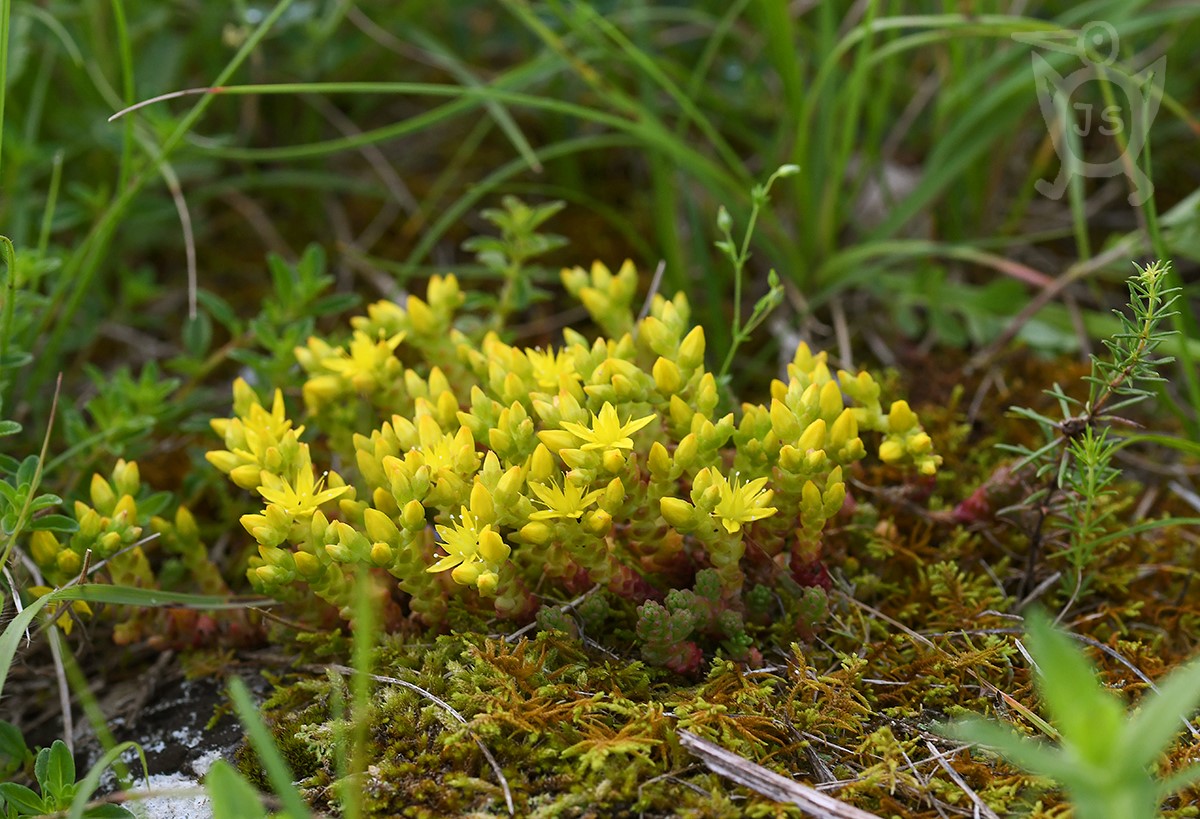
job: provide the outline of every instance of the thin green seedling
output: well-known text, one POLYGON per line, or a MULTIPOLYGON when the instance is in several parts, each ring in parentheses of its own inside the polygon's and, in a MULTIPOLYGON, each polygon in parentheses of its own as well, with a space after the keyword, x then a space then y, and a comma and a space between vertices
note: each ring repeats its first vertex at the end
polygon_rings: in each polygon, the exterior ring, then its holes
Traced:
POLYGON ((1155 766, 1200 702, 1200 662, 1194 661, 1171 672, 1154 693, 1147 694, 1132 713, 1127 713, 1119 697, 1105 687, 1081 649, 1052 625, 1047 615, 1035 609, 1026 616, 1027 646, 1036 668, 1034 686, 1061 738, 1058 746, 1030 739, 1010 727, 975 716, 943 727, 944 735, 990 748, 1012 765, 1055 781, 1067 794, 1079 819, 1155 819, 1162 801, 1174 793, 1200 780, 1200 765, 1194 765, 1164 778, 1156 774, 1155 766))
POLYGON ((743 325, 741 303, 745 269, 750 257, 750 244, 760 212, 768 204, 770 190, 776 181, 799 173, 799 167, 794 165, 783 165, 770 175, 764 184, 754 186, 751 192, 751 209, 747 225, 740 244, 735 242, 732 233, 732 218, 723 206, 718 210, 717 225, 723 238, 715 242, 715 246, 728 258, 733 268, 734 291, 733 316, 730 347, 717 377, 725 377, 728 373, 738 348, 782 301, 784 291, 775 270, 771 269, 768 274, 768 291, 757 302, 749 318, 743 325))

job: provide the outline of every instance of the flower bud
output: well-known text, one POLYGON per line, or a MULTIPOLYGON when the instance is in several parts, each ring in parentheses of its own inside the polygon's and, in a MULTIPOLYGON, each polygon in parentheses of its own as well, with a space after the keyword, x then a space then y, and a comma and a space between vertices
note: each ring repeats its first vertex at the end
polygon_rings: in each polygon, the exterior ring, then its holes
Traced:
POLYGON ((846 495, 846 490, 845 483, 841 481, 837 481, 829 484, 823 494, 822 498, 824 517, 830 518, 837 514, 841 509, 844 503, 846 495))
POLYGON ((671 467, 671 457, 666 448, 660 442, 656 441, 652 443, 648 460, 648 466, 652 476, 656 480, 668 480, 671 467))
POLYGON ((113 508, 111 515, 114 520, 122 523, 129 524, 135 522, 137 518, 137 507, 134 498, 127 494, 121 496, 113 508))
POLYGON ((637 391, 632 380, 623 374, 618 373, 613 375, 610 381, 614 397, 617 401, 622 402, 631 400, 635 395, 637 391))
POLYGON ((410 494, 415 498, 419 500, 425 497, 428 493, 430 489, 430 469, 427 465, 421 464, 412 474, 410 478, 410 494))
POLYGON ((858 431, 857 422, 853 410, 848 408, 841 411, 831 427, 829 433, 829 441, 831 450, 840 450, 847 446, 852 440, 858 438, 858 431))
POLYGON ((238 486, 244 489, 251 490, 257 489, 261 484, 261 470, 257 464, 246 464, 233 469, 229 474, 230 479, 238 486))
POLYGON ((287 582, 287 573, 274 566, 264 565, 251 570, 263 588, 274 588, 287 582))
POLYGON ((114 467, 112 475, 114 488, 117 494, 136 495, 140 487, 140 477, 137 462, 119 459, 114 467))
POLYGON ((600 505, 603 509, 610 510, 614 510, 618 508, 624 503, 626 496, 626 491, 623 483, 620 477, 614 477, 607 485, 600 500, 600 505))
POLYGON ((489 526, 485 526, 480 533, 477 552, 489 564, 494 566, 500 564, 508 558, 511 552, 511 548, 503 540, 499 533, 494 530, 489 526))
POLYGON ((678 365, 685 370, 693 370, 703 365, 704 360, 705 344, 704 332, 700 326, 695 326, 685 337, 679 346, 678 365))
POLYGON ((593 469, 596 464, 596 460, 595 453, 590 452, 586 452, 581 449, 573 448, 567 448, 559 451, 559 455, 567 466, 572 469, 593 469))
POLYGON ((119 550, 123 545, 120 532, 111 531, 104 534, 97 540, 96 547, 97 554, 100 558, 105 559, 111 556, 119 550))
POLYGON ((665 497, 660 500, 660 510, 664 519, 670 525, 683 533, 695 528, 696 510, 690 503, 681 499, 672 497, 665 497))
POLYGON ((827 419, 836 418, 843 412, 844 403, 838 383, 832 380, 824 383, 820 388, 819 399, 820 416, 827 419))
MULTIPOLYGON (((556 470, 555 460, 549 447, 544 443, 539 443, 530 457, 528 480, 532 482, 546 482, 556 470)), ((574 436, 571 436, 572 440, 570 446, 574 446, 574 436)))
POLYGON ((674 455, 674 464, 681 469, 686 470, 691 469, 695 463, 698 454, 699 444, 698 438, 695 434, 689 433, 679 443, 676 448, 674 455))
POLYGON ((572 268, 563 268, 560 274, 561 281, 568 292, 577 297, 578 293, 589 284, 589 279, 587 273, 579 266, 572 268))
POLYGON ((554 533, 552 527, 541 521, 532 521, 521 528, 518 533, 518 537, 525 542, 537 545, 544 545, 550 542, 554 533))
POLYGON ((781 400, 773 399, 770 408, 770 417, 772 429, 780 440, 789 442, 797 439, 801 434, 800 424, 794 412, 781 400))
POLYGON ((610 473, 616 473, 622 470, 625 465, 625 455, 620 449, 609 449, 603 453, 601 461, 605 470, 610 473))
POLYGON ((488 597, 494 596, 497 590, 499 581, 499 576, 494 572, 487 571, 480 573, 475 582, 476 587, 481 595, 488 597))
POLYGON ((205 453, 205 459, 223 473, 227 474, 242 463, 242 459, 238 456, 231 452, 223 450, 216 450, 205 453))
POLYGON ((188 543, 193 543, 198 541, 199 537, 199 530, 194 516, 186 506, 180 505, 177 510, 174 519, 174 525, 177 535, 181 541, 188 543))
POLYGON ((893 464, 898 462, 903 459, 905 452, 904 448, 901 443, 895 440, 887 439, 880 444, 878 453, 880 458, 884 463, 893 464))
POLYGON ((583 523, 585 530, 590 534, 597 537, 602 537, 608 534, 611 529, 612 523, 612 515, 603 509, 597 509, 591 511, 584 516, 583 523))
POLYGON ((364 520, 367 536, 374 541, 386 543, 395 543, 399 541, 399 531, 392 519, 387 515, 377 509, 369 507, 364 510, 364 520))
POLYGON ((90 488, 90 497, 92 506, 103 514, 110 514, 117 500, 117 496, 108 482, 98 473, 93 473, 90 488))
POLYGON ((328 556, 334 561, 340 563, 349 563, 353 562, 354 556, 349 548, 339 542, 325 544, 325 549, 328 556))
POLYGON ((665 323, 656 317, 651 315, 642 320, 638 332, 640 341, 644 341, 653 351, 661 356, 673 353, 675 346, 674 342, 676 338, 671 332, 665 323))
POLYGON ((310 523, 310 533, 313 539, 319 542, 325 539, 326 532, 329 527, 329 522, 326 516, 318 509, 314 511, 310 523))
MULTIPOLYGON (((269 446, 265 451, 261 462, 261 466, 270 472, 277 474, 281 474, 284 461, 284 457, 279 446, 269 446)), ((302 445, 306 452, 307 450, 307 445, 302 445)))
POLYGON ((695 413, 695 412, 689 404, 677 395, 672 395, 669 404, 669 415, 672 426, 678 430, 689 430, 695 413))
POLYGON ((55 564, 60 571, 67 575, 74 575, 79 572, 82 566, 82 560, 79 554, 71 550, 67 549, 59 552, 55 560, 55 564))
POLYGON ((493 498, 494 503, 499 504, 502 508, 511 509, 517 501, 524 480, 523 469, 519 466, 513 466, 503 473, 496 484, 496 488, 493 498))
POLYGON ((30 553, 36 563, 40 566, 48 566, 54 561, 62 546, 52 531, 38 530, 30 534, 30 553))
POLYGON ((818 418, 810 424, 801 435, 797 444, 797 448, 801 451, 815 450, 822 449, 824 445, 827 433, 827 425, 824 419, 818 418))
POLYGON ((544 446, 548 449, 550 453, 557 453, 564 449, 575 447, 577 442, 576 436, 567 430, 557 429, 555 430, 542 430, 537 433, 539 439, 544 446))
POLYGON ((712 415, 719 401, 719 396, 715 378, 712 373, 706 373, 700 378, 696 393, 695 402, 697 410, 703 415, 712 415))
POLYGON ((382 542, 378 542, 373 544, 370 550, 370 557, 371 561, 375 566, 382 567, 389 565, 392 561, 394 554, 394 550, 387 544, 382 542))
POLYGON ((307 552, 300 551, 294 554, 294 561, 297 573, 307 580, 315 580, 322 572, 323 568, 319 560, 313 555, 307 552))
POLYGON ((674 362, 660 356, 652 367, 652 375, 657 388, 664 396, 675 394, 683 386, 683 379, 681 370, 674 362))
POLYGON ((311 411, 317 411, 336 400, 343 391, 343 381, 339 376, 331 374, 322 374, 308 378, 302 387, 302 394, 305 405, 311 411))
POLYGON ((235 414, 240 417, 248 416, 252 406, 261 406, 257 394, 245 379, 238 377, 233 384, 233 405, 235 414))
POLYGON ((916 455, 921 455, 930 452, 932 448, 932 440, 927 433, 921 432, 911 437, 908 443, 909 451, 916 455))
POLYGON ((821 492, 814 482, 810 480, 805 482, 802 491, 800 508, 802 517, 806 525, 815 521, 824 520, 824 506, 821 492))
POLYGON ((475 518, 482 523, 493 523, 496 518, 496 512, 491 492, 486 488, 480 480, 476 479, 470 492, 469 501, 470 510, 475 518))
POLYGON ((892 403, 888 416, 888 428, 890 432, 900 434, 908 431, 918 426, 918 419, 905 400, 898 400, 892 403))
POLYGON ((439 333, 436 317, 425 302, 413 295, 409 295, 406 302, 406 308, 409 321, 414 330, 420 335, 433 336, 439 333))

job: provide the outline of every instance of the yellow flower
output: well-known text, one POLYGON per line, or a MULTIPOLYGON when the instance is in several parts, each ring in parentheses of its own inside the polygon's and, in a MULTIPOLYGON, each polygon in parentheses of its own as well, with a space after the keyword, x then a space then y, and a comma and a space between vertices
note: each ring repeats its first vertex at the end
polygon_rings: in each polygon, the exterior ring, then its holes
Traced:
POLYGON ((382 376, 387 374, 386 369, 389 362, 394 360, 394 351, 404 338, 404 333, 399 333, 387 338, 374 339, 364 332, 356 330, 349 345, 349 351, 342 349, 337 350, 337 357, 326 359, 322 363, 325 368, 345 378, 360 392, 368 392, 375 389, 379 384, 382 376))
POLYGON ((619 449, 632 450, 633 442, 629 436, 654 420, 654 416, 650 415, 636 420, 632 419, 622 424, 614 407, 609 402, 605 402, 598 415, 593 412, 591 428, 582 424, 562 421, 561 427, 585 442, 580 448, 585 451, 619 449))
POLYGON ((350 488, 346 486, 322 489, 325 477, 315 480, 307 446, 302 444, 296 467, 296 477, 291 481, 265 471, 262 474, 263 483, 258 489, 259 494, 267 501, 280 507, 286 513, 296 518, 309 518, 319 506, 344 494, 350 488))
POLYGON ((471 585, 483 574, 494 573, 509 555, 511 550, 490 524, 479 527, 479 522, 466 506, 462 506, 460 518, 450 526, 436 525, 436 530, 442 541, 441 546, 447 554, 425 570, 433 574, 455 567, 454 579, 464 585, 471 585))
POLYGON ((567 480, 561 488, 552 480, 549 485, 533 483, 529 486, 547 508, 530 514, 530 520, 550 520, 558 518, 579 519, 587 508, 593 504, 603 494, 604 490, 594 490, 585 494, 583 488, 567 480))
POLYGON ((525 349, 525 354, 532 368, 534 378, 540 388, 547 390, 556 391, 567 388, 571 382, 582 380, 574 359, 566 349, 544 351, 537 349, 525 349))
POLYGON ((721 523, 729 534, 737 534, 743 525, 776 514, 777 508, 765 506, 772 500, 773 490, 763 490, 768 478, 762 477, 754 480, 744 485, 740 485, 738 475, 731 482, 713 470, 713 486, 717 487, 720 493, 720 499, 712 513, 721 523))

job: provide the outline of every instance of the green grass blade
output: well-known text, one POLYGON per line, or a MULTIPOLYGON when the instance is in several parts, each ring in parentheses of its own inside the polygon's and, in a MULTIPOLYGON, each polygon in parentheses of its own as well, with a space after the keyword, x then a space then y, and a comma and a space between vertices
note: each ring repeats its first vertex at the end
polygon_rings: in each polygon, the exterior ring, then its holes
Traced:
POLYGON ((9 622, 0 635, 0 696, 20 642, 40 611, 51 603, 68 603, 76 601, 145 607, 179 606, 207 610, 221 610, 263 605, 272 602, 259 598, 246 598, 240 599, 221 596, 204 595, 101 584, 83 584, 55 590, 31 602, 9 622))
POLYGON ((302 819, 311 815, 307 807, 294 784, 294 775, 281 755, 272 735, 263 721, 256 706, 251 697, 245 683, 238 676, 230 678, 229 691, 235 710, 245 729, 251 744, 258 756, 275 793, 292 819, 302 819))

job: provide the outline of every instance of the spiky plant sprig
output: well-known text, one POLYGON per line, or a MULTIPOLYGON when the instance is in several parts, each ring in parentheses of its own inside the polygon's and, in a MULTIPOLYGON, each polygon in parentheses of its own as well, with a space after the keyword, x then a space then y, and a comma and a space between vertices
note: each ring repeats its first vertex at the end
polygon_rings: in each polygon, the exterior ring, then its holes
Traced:
POLYGON ((1108 504, 1112 483, 1120 473, 1111 463, 1120 442, 1111 424, 1133 425, 1117 413, 1153 395, 1150 385, 1164 381, 1159 369, 1175 360, 1169 356, 1157 356, 1157 350, 1175 331, 1159 329, 1164 321, 1177 313, 1172 308, 1179 297, 1179 288, 1165 286, 1170 264, 1159 261, 1139 269, 1128 281, 1130 315, 1114 310, 1121 323, 1121 330, 1102 341, 1110 356, 1091 355, 1091 371, 1083 380, 1090 386, 1085 401, 1070 396, 1057 383, 1046 393, 1057 400, 1062 418, 1056 419, 1024 407, 1012 407, 1012 413, 1035 421, 1041 428, 1046 442, 1036 450, 1025 446, 1001 445, 1021 456, 1017 468, 1032 467, 1040 486, 1021 506, 1037 508, 1028 555, 1022 594, 1028 593, 1042 551, 1046 520, 1054 514, 1065 518, 1071 541, 1063 553, 1069 559, 1076 575, 1076 595, 1083 584, 1083 571, 1094 555, 1097 537, 1113 512, 1108 504))

